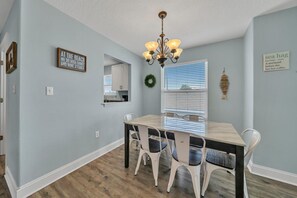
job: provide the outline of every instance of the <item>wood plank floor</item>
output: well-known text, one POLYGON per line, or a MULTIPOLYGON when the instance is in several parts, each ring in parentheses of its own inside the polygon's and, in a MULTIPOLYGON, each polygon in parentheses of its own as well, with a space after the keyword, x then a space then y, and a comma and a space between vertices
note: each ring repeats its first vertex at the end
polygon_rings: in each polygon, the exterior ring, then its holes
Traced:
MULTIPOLYGON (((131 198, 135 197, 139 198, 143 197, 156 198, 186 198, 195 197, 194 194, 190 174, 184 169, 179 169, 170 193, 166 192, 170 171, 163 155, 160 161, 159 182, 159 186, 155 188, 150 161, 147 166, 141 165, 137 176, 134 176, 134 172, 138 155, 138 151, 131 149, 130 154, 130 168, 124 169, 124 147, 122 146, 114 150, 86 165, 30 196, 32 198, 66 197, 73 198, 89 197, 108 198, 112 197, 119 198, 131 198)), ((251 198, 255 197, 260 198, 297 198, 297 187, 268 179, 250 174, 246 171, 248 182, 249 194, 251 198)), ((206 198, 231 197, 235 197, 234 192, 234 176, 224 171, 217 171, 212 174, 209 186, 205 195, 206 198)), ((4 181, 3 177, 0 177, 0 197, 9 198, 8 190, 2 190, 4 181)))
POLYGON ((9 198, 11 197, 6 182, 4 178, 5 168, 4 170, 5 164, 5 155, 0 155, 0 198, 9 198))

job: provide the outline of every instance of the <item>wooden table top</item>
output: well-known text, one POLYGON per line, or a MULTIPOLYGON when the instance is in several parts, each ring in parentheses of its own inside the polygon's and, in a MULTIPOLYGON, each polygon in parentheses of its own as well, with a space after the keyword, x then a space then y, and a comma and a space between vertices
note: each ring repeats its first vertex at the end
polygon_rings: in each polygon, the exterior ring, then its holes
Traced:
POLYGON ((241 146, 245 146, 245 144, 241 137, 234 128, 232 124, 228 123, 221 123, 208 121, 202 122, 188 121, 181 118, 170 117, 159 115, 144 115, 146 116, 139 117, 125 123, 133 125, 142 125, 151 126, 156 128, 162 131, 173 130, 173 131, 186 132, 191 133, 195 135, 199 135, 209 140, 217 141, 230 144, 241 146))

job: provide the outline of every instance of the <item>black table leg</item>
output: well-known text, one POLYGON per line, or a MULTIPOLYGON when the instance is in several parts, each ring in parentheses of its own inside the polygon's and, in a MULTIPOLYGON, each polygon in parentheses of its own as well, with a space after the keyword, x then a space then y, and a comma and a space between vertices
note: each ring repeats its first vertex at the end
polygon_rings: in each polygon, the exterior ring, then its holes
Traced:
POLYGON ((236 146, 236 160, 235 177, 235 183, 236 187, 235 188, 236 198, 243 198, 244 196, 244 186, 243 188, 244 182, 244 150, 243 146, 236 146))
POLYGON ((125 168, 128 168, 129 166, 129 128, 127 124, 125 124, 124 134, 125 142, 125 168))

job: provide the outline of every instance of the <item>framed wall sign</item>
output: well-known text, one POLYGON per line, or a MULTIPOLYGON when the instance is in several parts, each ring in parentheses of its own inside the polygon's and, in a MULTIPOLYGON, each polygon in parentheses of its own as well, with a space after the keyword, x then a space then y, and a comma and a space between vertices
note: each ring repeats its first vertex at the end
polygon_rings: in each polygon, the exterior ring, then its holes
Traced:
POLYGON ((57 48, 57 67, 71 70, 83 72, 86 72, 86 61, 87 57, 83 55, 60 48, 57 48))
POLYGON ((6 53, 6 73, 9 74, 13 72, 17 67, 17 44, 16 42, 12 42, 6 53))
POLYGON ((289 51, 283 51, 285 52, 280 52, 265 54, 263 56, 263 71, 274 71, 285 70, 289 69, 289 55, 290 57, 289 51))

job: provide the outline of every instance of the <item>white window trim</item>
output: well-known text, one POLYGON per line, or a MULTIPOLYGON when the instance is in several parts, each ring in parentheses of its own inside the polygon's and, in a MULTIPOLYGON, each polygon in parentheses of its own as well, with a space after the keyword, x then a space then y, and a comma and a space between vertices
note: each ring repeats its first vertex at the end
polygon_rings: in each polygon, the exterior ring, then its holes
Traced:
MULTIPOLYGON (((206 77, 205 75, 206 87, 207 87, 206 89, 188 90, 179 90, 179 92, 202 92, 207 91, 207 98, 206 102, 207 110, 205 114, 206 119, 208 119, 208 95, 209 97, 208 88, 208 60, 206 59, 202 59, 200 60, 185 62, 183 62, 175 64, 171 64, 164 66, 167 67, 175 67, 192 64, 197 63, 205 63, 205 69, 206 77)), ((164 87, 164 70, 163 68, 159 68, 161 69, 161 113, 166 113, 163 111, 164 107, 164 99, 163 101, 164 96, 163 93, 165 93, 176 92, 173 90, 165 90, 164 87)))

